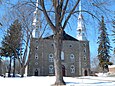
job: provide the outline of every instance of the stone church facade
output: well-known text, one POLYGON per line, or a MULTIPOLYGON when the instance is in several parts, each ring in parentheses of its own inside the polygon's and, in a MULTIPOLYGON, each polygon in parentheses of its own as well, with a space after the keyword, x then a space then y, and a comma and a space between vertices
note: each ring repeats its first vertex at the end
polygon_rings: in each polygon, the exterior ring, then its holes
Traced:
MULTIPOLYGON (((64 34, 63 41, 63 45, 61 53, 62 70, 64 76, 72 76, 72 77, 85 75, 89 75, 90 71, 90 56, 89 45, 89 41, 80 41, 76 39, 65 33, 64 34)), ((53 59, 54 53, 53 42, 53 38, 52 40, 53 35, 39 40, 36 38, 32 38, 31 43, 30 57, 30 61, 28 67, 28 76, 46 76, 55 75, 54 72, 54 64, 53 59)))
MULTIPOLYGON (((62 72, 64 76, 69 76, 74 77, 78 76, 89 75, 90 73, 90 57, 89 42, 86 38, 86 30, 83 17, 82 12, 80 12, 78 18, 78 22, 77 30, 77 36, 78 37, 74 38, 66 33, 64 31, 63 38, 63 45, 61 53, 61 60, 62 68, 62 72)), ((29 58, 30 56, 30 61, 28 65, 28 69, 27 74, 29 76, 46 76, 55 75, 54 67, 54 63, 53 59, 54 55, 53 38, 53 35, 40 39, 39 38, 39 29, 41 28, 39 20, 40 18, 38 8, 37 9, 38 4, 38 0, 37 0, 36 7, 36 11, 35 9, 34 16, 33 25, 35 29, 33 30, 32 37, 30 44, 30 53, 29 58)), ((79 7, 79 11, 81 11, 81 4, 79 7)))

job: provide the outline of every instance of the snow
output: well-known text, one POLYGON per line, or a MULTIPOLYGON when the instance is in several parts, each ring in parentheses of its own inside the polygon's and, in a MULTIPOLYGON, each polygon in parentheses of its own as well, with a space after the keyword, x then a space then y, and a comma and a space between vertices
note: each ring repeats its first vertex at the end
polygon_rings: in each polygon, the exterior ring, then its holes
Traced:
POLYGON ((106 73, 96 73, 97 76, 102 77, 115 77, 115 73, 108 72, 106 73))
MULTIPOLYGON (((43 76, 45 77, 41 76, 37 77, 33 76, 32 77, 28 77, 20 78, 19 77, 13 78, 9 78, 5 77, 7 78, 0 77, 0 84, 2 84, 4 86, 14 86, 18 85, 19 86, 52 86, 50 85, 54 84, 55 80, 55 76, 43 76)), ((100 76, 102 77, 87 76, 86 77, 84 76, 82 77, 64 77, 64 81, 66 82, 66 86, 115 86, 115 77, 110 77, 102 76, 104 77, 100 76)))
POLYGON ((110 65, 107 67, 111 68, 115 68, 115 65, 110 65))
POLYGON ((110 73, 96 73, 96 75, 100 77, 101 75, 101 77, 106 76, 110 75, 108 74, 110 73))

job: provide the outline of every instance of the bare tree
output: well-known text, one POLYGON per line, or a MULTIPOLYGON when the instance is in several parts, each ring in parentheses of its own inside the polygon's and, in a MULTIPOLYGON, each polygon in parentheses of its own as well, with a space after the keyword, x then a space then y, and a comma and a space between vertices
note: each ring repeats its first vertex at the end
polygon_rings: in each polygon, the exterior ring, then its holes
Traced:
POLYGON ((98 66, 99 62, 98 57, 93 57, 91 61, 91 65, 92 71, 97 72, 98 70, 98 66))
POLYGON ((66 21, 65 19, 63 26, 62 24, 63 18, 64 20, 65 11, 67 8, 67 7, 69 0, 66 1, 64 6, 64 0, 53 0, 50 2, 54 5, 52 5, 54 10, 55 16, 55 24, 52 22, 48 14, 44 3, 46 2, 44 0, 40 0, 40 2, 39 2, 42 9, 43 13, 44 14, 49 25, 53 31, 54 33, 54 62, 55 70, 56 80, 55 85, 64 85, 65 83, 63 79, 62 71, 61 58, 62 42, 62 41, 64 30, 66 26, 69 19, 74 11, 78 5, 80 0, 78 0, 68 15, 66 19, 66 21))
MULTIPOLYGON (((70 24, 73 23, 69 20, 75 21, 72 19, 76 19, 76 16, 78 16, 78 5, 81 0, 39 0, 39 4, 38 9, 42 12, 43 16, 42 14, 43 19, 45 16, 45 19, 47 22, 49 26, 54 34, 54 50, 55 54, 54 59, 55 70, 56 80, 55 84, 58 85, 65 84, 64 80, 63 79, 62 71, 61 60, 61 53, 62 45, 63 41, 62 41, 64 29, 70 24)), ((94 16, 97 20, 98 19, 97 15, 98 17, 101 13, 102 14, 106 13, 102 10, 106 8, 104 5, 107 5, 109 1, 103 0, 87 0, 87 2, 86 0, 84 4, 83 2, 83 9, 80 11, 86 13, 89 15, 90 14, 94 19, 94 16)), ((35 6, 35 0, 28 0, 29 1, 24 3, 35 6)), ((29 39, 29 36, 27 36, 27 39, 29 39)))
MULTIPOLYGON (((25 67, 28 65, 30 57, 29 58, 30 47, 30 43, 32 35, 32 31, 35 29, 32 25, 33 21, 33 13, 35 10, 35 5, 32 6, 30 5, 31 3, 29 5, 22 2, 18 2, 17 4, 13 5, 12 6, 12 7, 9 11, 9 15, 6 15, 8 16, 3 18, 6 19, 7 19, 7 23, 11 22, 11 20, 18 19, 21 23, 23 31, 23 37, 22 41, 23 40, 21 44, 23 46, 19 49, 20 53, 16 54, 17 58, 18 58, 20 65, 21 68, 20 69, 21 76, 23 77, 25 72, 25 67)), ((42 28, 44 29, 40 29, 40 34, 41 32, 40 38, 41 38, 43 34, 44 36, 44 33, 47 27, 47 25, 45 22, 46 26, 45 24, 42 28)), ((40 22, 44 21, 44 18, 40 21, 40 22)))
POLYGON ((21 23, 23 31, 23 35, 22 42, 20 44, 21 46, 19 50, 18 48, 18 52, 19 52, 21 53, 16 53, 16 57, 18 58, 20 65, 21 69, 20 67, 20 72, 22 76, 23 77, 25 70, 26 65, 27 65, 29 60, 28 55, 30 45, 29 44, 32 33, 32 18, 33 20, 32 15, 33 11, 32 9, 34 8, 29 5, 21 5, 20 1, 19 3, 15 4, 17 5, 12 5, 10 9, 8 9, 10 10, 6 12, 9 14, 4 14, 6 15, 2 18, 5 19, 3 23, 9 25, 12 21, 10 20, 13 20, 18 19, 21 23))
MULTIPOLYGON (((56 80, 55 85, 61 85, 65 84, 64 80, 63 79, 62 71, 61 58, 61 53, 63 41, 62 41, 64 30, 67 26, 68 22, 70 22, 69 20, 73 17, 71 16, 76 14, 73 14, 80 11, 77 10, 78 6, 78 5, 81 0, 51 0, 47 3, 49 3, 49 5, 46 4, 47 0, 39 0, 39 8, 43 13, 46 19, 46 20, 48 23, 54 34, 54 38, 53 36, 54 42, 54 62, 55 70, 56 80), (51 15, 55 16, 54 17, 54 20, 51 19, 51 15), (50 8, 49 10, 47 9, 50 8)), ((100 9, 97 11, 100 12, 102 11, 98 11, 102 9, 101 8, 100 6, 102 6, 104 10, 105 7, 101 5, 104 5, 108 3, 109 2, 102 0, 104 1, 87 0, 89 1, 85 1, 87 2, 82 5, 85 7, 85 10, 80 10, 83 12, 85 12, 98 19, 96 16, 99 14, 93 14, 92 11, 87 9, 87 8, 89 4, 92 8, 89 9, 93 9, 93 7, 98 8, 100 9)), ((104 11, 102 12, 103 14, 104 12, 104 11)))

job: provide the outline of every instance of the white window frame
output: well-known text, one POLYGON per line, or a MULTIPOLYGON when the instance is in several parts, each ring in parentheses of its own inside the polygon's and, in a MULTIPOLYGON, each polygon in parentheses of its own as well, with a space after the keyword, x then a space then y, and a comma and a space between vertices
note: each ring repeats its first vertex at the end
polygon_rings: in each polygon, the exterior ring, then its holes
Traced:
POLYGON ((55 60, 53 58, 54 56, 51 52, 49 55, 49 62, 53 62, 55 60))
POLYGON ((35 56, 35 59, 38 59, 38 54, 36 52, 35 56))
POLYGON ((54 66, 53 65, 49 65, 49 73, 54 73, 54 66))
POLYGON ((84 53, 86 53, 86 48, 84 48, 84 53))
POLYGON ((64 53, 65 52, 61 51, 61 59, 63 62, 64 58, 64 53))
POLYGON ((85 54, 83 59, 85 60, 83 61, 86 61, 86 57, 85 54))
POLYGON ((70 71, 71 73, 75 73, 75 66, 73 65, 70 66, 70 71))
POLYGON ((36 50, 38 50, 38 46, 36 46, 36 50))
POLYGON ((75 61, 75 57, 74 54, 70 54, 70 61, 73 62, 75 61))
POLYGON ((83 43, 83 46, 86 47, 86 43, 83 43))
POLYGON ((38 62, 35 62, 35 65, 38 65, 38 62))

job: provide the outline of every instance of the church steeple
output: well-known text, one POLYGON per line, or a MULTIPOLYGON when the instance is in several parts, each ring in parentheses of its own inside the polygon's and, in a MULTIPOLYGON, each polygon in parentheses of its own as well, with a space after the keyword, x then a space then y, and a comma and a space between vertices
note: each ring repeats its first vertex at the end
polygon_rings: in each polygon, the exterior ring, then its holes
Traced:
POLYGON ((37 0, 36 5, 36 10, 35 8, 34 15, 33 24, 32 24, 34 27, 32 34, 33 38, 39 38, 40 32, 39 33, 40 30, 39 29, 41 28, 40 21, 40 13, 38 9, 38 0, 37 0))
POLYGON ((81 7, 81 0, 79 3, 79 9, 80 13, 79 11, 78 21, 77 32, 77 39, 80 40, 84 41, 87 40, 86 37, 86 31, 83 17, 81 10, 82 5, 81 7))

